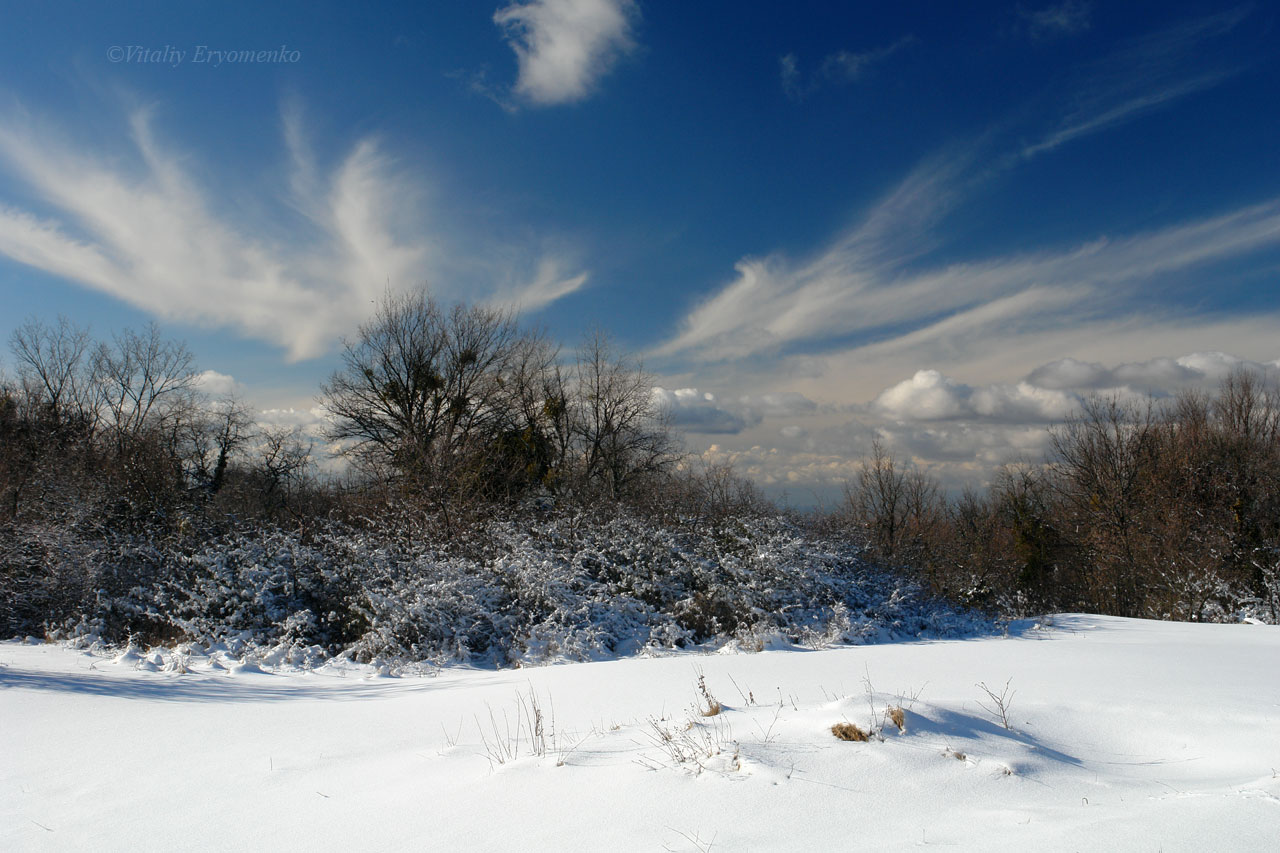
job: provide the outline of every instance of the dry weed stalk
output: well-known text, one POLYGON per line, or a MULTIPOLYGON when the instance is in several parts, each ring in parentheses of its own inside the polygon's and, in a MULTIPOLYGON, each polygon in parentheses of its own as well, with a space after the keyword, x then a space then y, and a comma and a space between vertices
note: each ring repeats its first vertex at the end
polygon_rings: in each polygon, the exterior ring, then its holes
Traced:
POLYGON ((701 716, 706 717, 712 717, 718 715, 722 712, 723 707, 719 701, 710 693, 705 680, 705 676, 699 667, 698 671, 697 685, 702 701, 698 709, 701 716))

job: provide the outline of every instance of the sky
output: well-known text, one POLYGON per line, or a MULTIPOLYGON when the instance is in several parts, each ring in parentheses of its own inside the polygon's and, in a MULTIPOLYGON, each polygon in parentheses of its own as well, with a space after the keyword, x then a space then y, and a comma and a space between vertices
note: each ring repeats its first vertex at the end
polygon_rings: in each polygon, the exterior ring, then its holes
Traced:
POLYGON ((365 5, 330 3, 50 3, 0 3, 0 335, 29 318, 66 317, 101 336, 154 321, 193 350, 210 392, 235 391, 272 422, 322 429, 315 396, 342 346, 386 291, 427 287, 440 301, 511 306, 571 351, 589 329, 602 328, 642 359, 690 452, 756 479, 770 495, 798 506, 830 503, 874 441, 953 487, 985 482, 999 464, 1043 459, 1051 427, 1092 394, 1163 395, 1214 385, 1235 366, 1280 370, 1280 5, 1191 2, 792 3, 524 0, 365 5))

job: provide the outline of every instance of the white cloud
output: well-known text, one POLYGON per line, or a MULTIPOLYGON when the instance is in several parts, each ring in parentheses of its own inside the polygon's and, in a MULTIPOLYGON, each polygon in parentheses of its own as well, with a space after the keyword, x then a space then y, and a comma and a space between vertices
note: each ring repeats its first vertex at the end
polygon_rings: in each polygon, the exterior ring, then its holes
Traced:
POLYGON ((1050 362, 1028 373, 1027 382, 1047 388, 1072 389, 1083 391, 1099 391, 1110 388, 1125 387, 1141 392, 1168 395, 1188 387, 1212 388, 1235 370, 1242 369, 1263 374, 1275 372, 1275 363, 1259 362, 1216 351, 1193 353, 1178 357, 1161 356, 1141 361, 1125 362, 1108 369, 1101 364, 1081 362, 1071 358, 1050 362))
POLYGON ((909 273, 918 248, 896 252, 894 242, 919 231, 918 223, 946 201, 928 199, 928 182, 915 175, 866 217, 863 223, 810 262, 796 267, 778 258, 739 261, 737 278, 687 315, 678 334, 654 351, 657 356, 681 355, 710 363, 775 351, 793 343, 817 347, 835 338, 894 328, 895 334, 876 345, 882 348, 915 346, 925 337, 951 336, 997 325, 1006 333, 1032 321, 1058 326, 1125 309, 1125 301, 1156 275, 1174 273, 1280 245, 1280 198, 1224 214, 1119 239, 1100 239, 1066 251, 1042 251, 909 273), (890 237, 893 223, 902 226, 890 237))
POLYGON ((559 257, 547 256, 542 258, 532 279, 501 291, 489 300, 491 304, 529 312, 535 311, 583 288, 589 279, 589 274, 585 272, 571 274, 566 271, 566 265, 559 257))
POLYGON ((958 382, 934 370, 920 370, 911 378, 885 389, 872 403, 872 409, 878 413, 898 421, 927 421, 965 418, 1018 423, 1033 423, 1059 421, 1071 415, 1079 405, 1078 397, 1059 390, 1038 387, 1024 381, 1013 385, 995 384, 973 387, 958 382))
POLYGON ((1072 415, 1078 409, 1079 401, 1077 397, 1058 390, 1037 387, 1027 382, 1021 382, 1014 385, 989 385, 975 388, 968 401, 969 408, 977 415, 996 420, 1025 423, 1060 421, 1072 415))
MULTIPOLYGON (((1189 71, 1189 61, 1209 38, 1235 27, 1245 14, 1238 11, 1191 21, 1130 44, 1091 71, 1071 102, 1076 105, 1040 140, 999 155, 990 153, 991 142, 956 148, 925 161, 865 213, 861 221, 810 258, 795 262, 778 254, 741 258, 730 281, 686 315, 676 333, 652 352, 656 357, 676 357, 707 364, 806 349, 811 353, 858 339, 875 339, 880 350, 905 349, 982 332, 1011 336, 1027 331, 1076 326, 1136 309, 1143 290, 1153 279, 1280 245, 1280 198, 1148 232, 1093 240, 1073 247, 996 256, 984 260, 929 266, 924 259, 942 244, 937 226, 982 184, 1036 154, 1105 129, 1157 105, 1213 85, 1229 76, 1225 71, 1189 71)), ((784 83, 796 85, 797 61, 790 55, 782 61, 784 83)))
POLYGON ((972 390, 957 383, 935 370, 919 370, 914 376, 883 391, 872 403, 875 408, 889 417, 904 420, 933 420, 959 417, 967 412, 966 402, 972 390))
POLYGON ((1103 365, 1092 362, 1084 362, 1074 358, 1066 357, 1035 368, 1027 377, 1028 381, 1040 387, 1051 389, 1096 388, 1107 384, 1110 373, 1103 365))
POLYGON ((504 36, 517 56, 519 70, 514 92, 532 104, 549 105, 578 101, 590 95, 600 78, 609 71, 621 55, 633 48, 633 24, 639 13, 637 4, 631 0, 528 0, 503 7, 494 14, 494 21, 504 30, 504 36))
MULTIPOLYGON (((286 111, 282 127, 290 164, 284 188, 264 187, 260 200, 266 209, 276 204, 287 215, 250 216, 241 204, 230 214, 222 198, 193 177, 192 156, 171 150, 155 137, 147 110, 133 113, 127 156, 116 156, 103 141, 76 146, 15 117, 0 124, 0 164, 29 185, 45 214, 0 204, 0 255, 105 293, 169 320, 233 328, 246 335, 281 346, 292 361, 321 355, 364 317, 387 288, 400 289, 430 281, 437 296, 450 299, 476 296, 465 291, 436 288, 435 273, 457 263, 421 233, 426 214, 419 202, 423 188, 371 139, 362 139, 329 171, 319 168, 308 149, 297 111, 286 111)), ((585 273, 569 274, 555 257, 544 257, 531 284, 512 292, 530 307, 539 307, 583 285, 585 273)))
POLYGON ((196 385, 202 392, 214 396, 243 396, 246 387, 232 376, 212 370, 205 370, 196 376, 196 385))

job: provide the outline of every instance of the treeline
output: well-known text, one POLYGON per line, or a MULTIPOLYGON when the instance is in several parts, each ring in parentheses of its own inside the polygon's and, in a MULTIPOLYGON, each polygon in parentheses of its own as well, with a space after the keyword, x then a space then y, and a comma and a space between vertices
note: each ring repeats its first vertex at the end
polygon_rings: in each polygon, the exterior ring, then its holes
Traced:
MULTIPOLYGON (((636 363, 596 333, 568 360, 540 334, 522 327, 511 314, 479 307, 442 308, 423 294, 388 296, 342 351, 340 367, 320 389, 328 426, 320 436, 257 423, 257 415, 235 398, 208 395, 189 349, 151 327, 98 340, 69 322, 27 321, 9 339, 11 374, 0 374, 0 634, 49 632, 86 619, 115 640, 130 635, 165 638, 179 630, 165 612, 180 600, 191 614, 191 589, 213 582, 185 572, 218 542, 234 541, 241 551, 276 541, 426 542, 440 558, 494 559, 494 521, 588 516, 602 522, 623 513, 694 529, 715 519, 767 510, 755 489, 725 469, 690 466, 651 394, 652 381, 636 363), (321 476, 315 463, 334 452, 350 461, 344 474, 321 476)), ((281 570, 285 586, 269 593, 279 613, 323 613, 325 643, 344 645, 369 626, 370 600, 362 567, 329 556, 326 571, 281 570)))
POLYGON ((985 491, 969 490, 949 500, 934 479, 896 460, 878 446, 846 488, 844 507, 828 523, 853 529, 877 562, 915 572, 932 590, 955 601, 1013 615, 1069 610, 1148 618, 1215 621, 1254 616, 1280 623, 1280 394, 1260 376, 1242 370, 1226 378, 1215 394, 1188 392, 1164 402, 1096 398, 1086 402, 1080 414, 1052 430, 1052 455, 1047 465, 1008 466, 985 491))
POLYGON ((1054 431, 1051 461, 1007 468, 988 489, 946 497, 937 482, 878 447, 847 487, 844 507, 832 515, 778 521, 779 511, 727 467, 707 467, 683 454, 639 364, 595 333, 569 357, 510 314, 482 307, 442 307, 422 293, 387 297, 342 350, 339 367, 319 391, 327 426, 319 435, 264 425, 241 401, 206 395, 190 351, 152 327, 99 340, 66 321, 24 323, 10 338, 10 374, 0 374, 0 635, 88 631, 112 639, 172 640, 235 631, 324 648, 440 655, 464 647, 517 660, 535 636, 577 643, 604 620, 626 622, 654 643, 681 644, 779 630, 793 637, 865 635, 905 630, 870 579, 909 605, 915 620, 949 619, 937 599, 1004 616, 1067 609, 1172 619, 1220 620, 1252 615, 1280 622, 1280 396, 1257 375, 1235 373, 1212 395, 1190 393, 1157 405, 1099 398, 1054 431), (342 474, 319 474, 316 460, 337 453, 349 461, 342 474), (589 536, 590 529, 610 530, 635 542, 589 536))
POLYGON ((57 525, 72 529, 127 532, 141 528, 189 523, 192 512, 220 511, 280 518, 303 511, 301 497, 312 490, 311 441, 295 430, 256 426, 252 411, 234 398, 213 399, 202 392, 191 352, 180 342, 165 339, 153 324, 140 331, 126 330, 105 341, 94 340, 88 332, 61 318, 55 325, 30 320, 14 332, 9 343, 17 376, 0 378, 0 523, 57 525))

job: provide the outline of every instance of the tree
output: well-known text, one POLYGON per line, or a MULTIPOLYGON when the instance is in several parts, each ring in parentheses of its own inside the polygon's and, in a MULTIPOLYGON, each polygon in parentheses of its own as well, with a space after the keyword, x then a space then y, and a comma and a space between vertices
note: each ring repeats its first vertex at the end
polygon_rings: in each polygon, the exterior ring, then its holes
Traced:
POLYGON ((575 377, 576 383, 572 425, 582 476, 587 484, 599 488, 609 499, 618 499, 640 478, 667 470, 676 460, 676 448, 670 432, 666 414, 654 401, 653 382, 642 366, 616 353, 607 335, 597 330, 587 338, 578 354, 575 377))
POLYGON ((458 306, 446 313, 423 293, 385 296, 372 319, 360 326, 355 340, 345 343, 341 366, 322 387, 322 404, 333 418, 328 438, 344 443, 343 453, 384 472, 421 481, 456 473, 471 442, 491 436, 505 416, 503 377, 520 340, 515 320, 504 312, 486 308, 458 306))
POLYGON ((97 408, 97 389, 90 368, 92 340, 87 329, 77 327, 64 316, 59 316, 56 326, 48 326, 33 317, 11 333, 10 346, 16 360, 24 394, 30 404, 44 406, 52 418, 59 420, 75 416, 91 427, 97 408))
POLYGON ((1143 577, 1150 553, 1153 500, 1152 486, 1158 481, 1152 476, 1159 456, 1160 431, 1154 406, 1130 404, 1113 397, 1085 400, 1081 414, 1068 420, 1066 424, 1052 431, 1052 445, 1055 455, 1053 482, 1069 518, 1085 535, 1083 556, 1092 564, 1083 576, 1088 579, 1095 606, 1107 607, 1107 612, 1124 616, 1141 616, 1148 589, 1143 577))
POLYGON ((196 377, 193 356, 183 343, 164 339, 158 327, 152 322, 140 333, 128 329, 114 336, 112 342, 100 344, 94 356, 93 373, 102 398, 107 429, 120 456, 147 433, 174 449, 179 427, 195 416, 197 404, 196 377))
POLYGON ((188 447, 185 453, 190 480, 198 487, 205 489, 210 495, 218 493, 225 483, 228 467, 234 454, 253 437, 252 412, 241 400, 228 396, 209 405, 186 425, 188 447))

